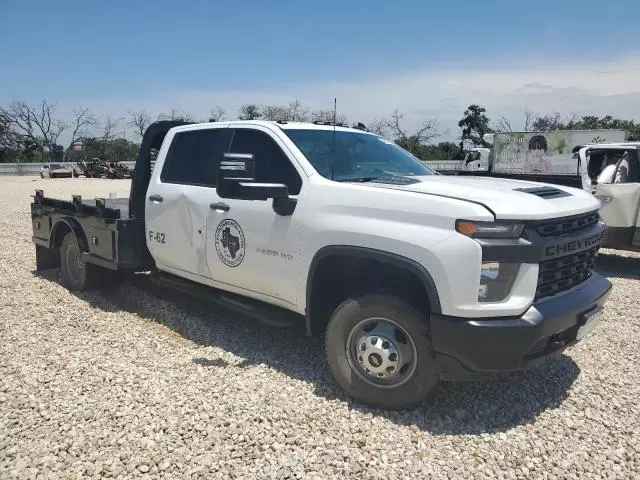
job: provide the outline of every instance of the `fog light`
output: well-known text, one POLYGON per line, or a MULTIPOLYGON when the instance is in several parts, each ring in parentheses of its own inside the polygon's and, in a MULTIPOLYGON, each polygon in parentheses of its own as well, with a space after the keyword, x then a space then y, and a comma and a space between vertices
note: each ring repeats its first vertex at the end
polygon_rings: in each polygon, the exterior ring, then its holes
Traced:
POLYGON ((480 279, 480 283, 478 293, 478 301, 483 302, 496 302, 505 299, 508 295, 512 287, 518 272, 520 264, 514 263, 484 262, 481 264, 480 279))

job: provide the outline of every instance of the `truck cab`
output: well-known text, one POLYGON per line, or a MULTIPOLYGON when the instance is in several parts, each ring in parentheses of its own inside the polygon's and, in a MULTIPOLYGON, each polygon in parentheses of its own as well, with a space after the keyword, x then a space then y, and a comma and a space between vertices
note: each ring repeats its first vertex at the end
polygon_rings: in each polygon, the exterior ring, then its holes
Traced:
POLYGON ((472 147, 466 154, 464 159, 462 168, 464 171, 475 172, 489 172, 491 163, 491 149, 483 147, 472 147))
POLYGON ((628 142, 624 143, 605 143, 575 146, 574 152, 579 158, 583 189, 592 193, 601 203, 600 214, 608 228, 608 234, 603 246, 607 248, 634 251, 640 251, 640 142, 628 142))

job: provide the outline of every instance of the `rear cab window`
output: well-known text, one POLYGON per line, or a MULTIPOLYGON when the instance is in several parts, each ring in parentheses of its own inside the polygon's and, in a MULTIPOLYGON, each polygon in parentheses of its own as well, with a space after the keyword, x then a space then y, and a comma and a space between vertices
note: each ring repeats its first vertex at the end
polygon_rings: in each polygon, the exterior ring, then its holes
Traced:
POLYGON ((228 145, 225 141, 228 137, 228 128, 208 128, 204 129, 182 131, 175 134, 167 153, 160 176, 161 183, 165 183, 211 187, 216 187, 216 166, 218 161, 228 145))

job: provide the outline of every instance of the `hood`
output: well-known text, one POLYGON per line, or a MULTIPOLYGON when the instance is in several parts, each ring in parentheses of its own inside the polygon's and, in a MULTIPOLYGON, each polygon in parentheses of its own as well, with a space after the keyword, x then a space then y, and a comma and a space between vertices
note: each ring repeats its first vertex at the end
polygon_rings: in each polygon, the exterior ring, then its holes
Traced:
POLYGON ((494 213, 496 219, 533 220, 570 216, 597 210, 601 203, 591 194, 582 190, 561 185, 527 181, 476 176, 460 176, 434 175, 415 177, 419 182, 406 185, 390 184, 371 182, 365 185, 374 188, 386 188, 413 192, 419 194, 443 196, 482 204, 494 213))

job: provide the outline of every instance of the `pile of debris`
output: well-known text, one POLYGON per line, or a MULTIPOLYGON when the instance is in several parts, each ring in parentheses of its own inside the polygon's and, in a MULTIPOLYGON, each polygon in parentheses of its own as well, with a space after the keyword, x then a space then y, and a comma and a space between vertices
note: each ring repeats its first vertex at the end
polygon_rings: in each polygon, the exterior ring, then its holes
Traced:
POLYGON ((90 162, 80 161, 79 165, 86 178, 99 178, 118 179, 131 178, 131 169, 122 163, 120 162, 110 162, 98 159, 99 158, 93 158, 90 162))

